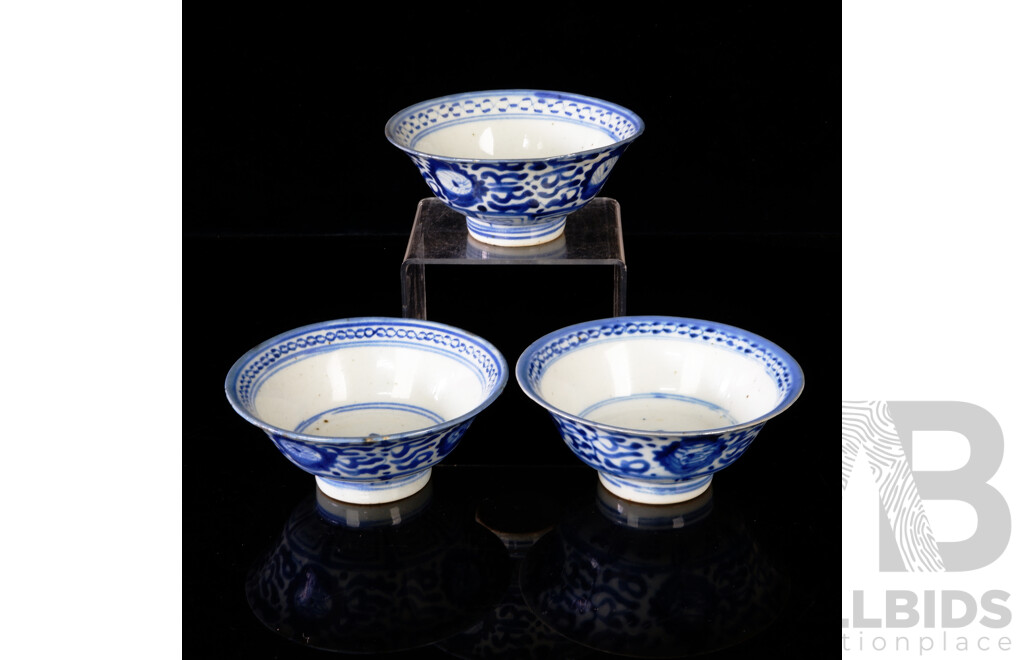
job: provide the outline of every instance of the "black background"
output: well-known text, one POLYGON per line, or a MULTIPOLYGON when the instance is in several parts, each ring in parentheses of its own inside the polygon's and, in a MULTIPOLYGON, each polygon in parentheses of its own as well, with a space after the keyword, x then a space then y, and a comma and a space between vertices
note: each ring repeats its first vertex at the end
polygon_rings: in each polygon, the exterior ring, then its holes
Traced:
MULTIPOLYGON (((214 18, 197 16, 184 40, 189 66, 184 212, 185 337, 184 388, 184 646, 187 657, 290 657, 303 650, 260 627, 247 607, 242 586, 246 572, 312 486, 312 479, 284 460, 262 434, 233 413, 223 395, 223 380, 233 361, 258 342, 297 326, 335 318, 401 315, 399 270, 417 202, 430 193, 408 158, 384 140, 383 125, 392 114, 416 101, 461 91, 523 87, 579 92, 625 105, 645 119, 646 131, 625 153, 600 194, 620 203, 628 269, 628 313, 700 317, 743 327, 771 339, 792 353, 805 371, 808 387, 795 406, 766 427, 745 457, 715 478, 715 485, 758 503, 765 535, 785 538, 800 570, 820 578, 820 593, 838 579, 839 525, 824 497, 823 452, 827 390, 838 384, 840 81, 839 25, 822 9, 720 3, 701 13, 666 11, 633 4, 547 6, 532 2, 491 11, 472 5, 359 7, 359 16, 315 11, 308 5, 214 18)), ((582 284, 568 275, 536 276, 462 277, 429 294, 447 298, 443 320, 494 339, 511 365, 540 329, 611 314, 558 282, 603 292, 611 283, 599 275, 582 284)), ((526 401, 512 378, 500 400, 483 413, 450 458, 452 465, 524 466, 577 466, 544 414, 526 401)), ((800 627, 770 638, 777 649, 823 652, 824 603, 808 602, 800 627)))

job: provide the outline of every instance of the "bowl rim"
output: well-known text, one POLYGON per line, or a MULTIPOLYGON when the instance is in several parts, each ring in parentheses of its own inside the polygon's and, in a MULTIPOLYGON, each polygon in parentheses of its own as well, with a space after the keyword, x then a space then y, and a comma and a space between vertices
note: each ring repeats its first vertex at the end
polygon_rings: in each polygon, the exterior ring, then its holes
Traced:
POLYGON ((343 318, 309 324, 290 329, 261 342, 247 351, 233 363, 224 381, 225 394, 232 408, 245 420, 268 433, 299 442, 317 445, 367 445, 366 436, 324 436, 298 432, 273 425, 250 413, 238 398, 235 384, 243 368, 257 355, 274 345, 293 337, 329 327, 351 325, 413 325, 453 334, 463 339, 476 343, 493 357, 498 367, 498 379, 481 402, 462 415, 422 428, 382 436, 377 442, 389 445, 417 440, 456 427, 473 419, 494 402, 504 390, 509 376, 509 367, 504 355, 489 341, 474 333, 448 324, 423 319, 380 316, 364 316, 343 318))
POLYGON ((385 124, 385 137, 392 145, 408 154, 423 157, 427 157, 454 163, 481 164, 509 162, 520 163, 543 162, 558 159, 589 155, 611 150, 632 142, 638 138, 645 130, 645 123, 637 113, 617 103, 593 96, 572 92, 534 88, 497 88, 448 94, 417 102, 394 113, 385 124), (547 94, 569 99, 576 99, 610 107, 633 120, 637 128, 636 132, 628 138, 618 140, 608 145, 591 149, 569 152, 555 156, 530 158, 487 158, 455 157, 423 151, 400 144, 395 140, 393 128, 408 114, 418 108, 456 99, 489 94, 547 94))
POLYGON ((571 421, 576 424, 614 434, 679 438, 719 435, 742 430, 762 424, 791 407, 801 394, 804 387, 804 373, 798 362, 790 354, 775 343, 757 334, 733 325, 696 318, 662 315, 626 315, 576 323, 550 332, 531 343, 521 354, 517 361, 515 371, 517 381, 526 396, 555 416, 571 421), (597 422, 572 414, 553 405, 541 396, 531 384, 528 377, 529 363, 540 348, 561 337, 604 324, 667 323, 692 325, 738 335, 762 345, 784 362, 792 377, 792 385, 787 395, 767 412, 752 419, 721 427, 683 431, 662 430, 652 431, 597 422))

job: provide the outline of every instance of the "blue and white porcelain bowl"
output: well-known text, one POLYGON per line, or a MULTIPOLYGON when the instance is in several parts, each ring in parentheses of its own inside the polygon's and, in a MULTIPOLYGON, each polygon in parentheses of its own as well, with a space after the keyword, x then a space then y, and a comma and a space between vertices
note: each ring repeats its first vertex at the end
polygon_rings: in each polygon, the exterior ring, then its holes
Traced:
POLYGON ((435 196, 455 211, 466 216, 469 234, 483 243, 502 246, 531 246, 554 240, 563 233, 567 215, 583 207, 600 191, 623 152, 644 130, 644 123, 634 112, 608 101, 566 92, 523 89, 508 89, 455 94, 418 103, 395 114, 386 124, 385 133, 390 142, 410 156, 435 196))
POLYGON ((455 447, 475 417, 498 397, 508 380, 508 366, 503 356, 490 342, 463 330, 434 322, 392 318, 355 318, 318 323, 286 332, 251 349, 234 364, 226 377, 225 390, 231 406, 246 420, 265 431, 284 456, 301 469, 316 476, 317 485, 328 496, 346 503, 375 504, 409 497, 427 484, 432 466, 443 460, 455 447))
POLYGON ((714 473, 737 461, 767 421, 794 404, 803 389, 803 372, 793 358, 773 342, 736 327, 695 319, 654 316, 616 317, 578 324, 546 335, 529 346, 520 357, 515 372, 523 392, 552 415, 566 444, 583 462, 598 471, 600 482, 612 493, 627 500, 651 504, 669 504, 695 498, 709 487, 714 473))

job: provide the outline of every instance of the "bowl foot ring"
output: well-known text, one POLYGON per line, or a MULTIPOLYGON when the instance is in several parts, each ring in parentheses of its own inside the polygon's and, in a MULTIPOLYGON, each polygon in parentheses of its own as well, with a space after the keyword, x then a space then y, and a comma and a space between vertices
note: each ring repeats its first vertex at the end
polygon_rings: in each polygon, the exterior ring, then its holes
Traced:
POLYGON ((673 504, 693 499, 704 493, 710 486, 712 479, 712 474, 673 482, 658 482, 644 481, 614 476, 599 472, 599 478, 602 485, 613 494, 625 500, 647 504, 673 504))
POLYGON ((485 244, 508 247, 529 247, 544 244, 557 239, 564 234, 567 215, 562 215, 523 225, 515 225, 498 222, 490 222, 478 218, 466 217, 468 234, 472 237, 485 244))
POLYGON ((406 477, 397 478, 386 481, 348 481, 317 476, 315 477, 317 486, 327 496, 338 501, 356 504, 378 504, 400 500, 409 497, 423 489, 429 481, 431 474, 431 468, 425 470, 406 477))

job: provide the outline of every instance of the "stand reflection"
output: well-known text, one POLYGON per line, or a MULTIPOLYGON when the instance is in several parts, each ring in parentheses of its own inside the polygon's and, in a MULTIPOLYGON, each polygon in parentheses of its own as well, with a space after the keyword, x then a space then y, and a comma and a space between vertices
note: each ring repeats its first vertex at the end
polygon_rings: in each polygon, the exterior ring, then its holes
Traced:
POLYGON ((597 655, 592 651, 566 638, 541 621, 526 604, 519 583, 519 572, 522 561, 534 545, 552 530, 558 518, 550 501, 519 490, 483 498, 476 510, 476 521, 502 541, 513 565, 509 580, 501 601, 473 627, 437 644, 439 649, 454 657, 466 659, 506 660, 579 660, 597 655))

